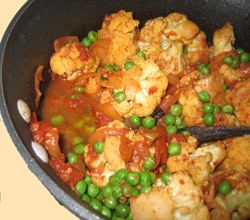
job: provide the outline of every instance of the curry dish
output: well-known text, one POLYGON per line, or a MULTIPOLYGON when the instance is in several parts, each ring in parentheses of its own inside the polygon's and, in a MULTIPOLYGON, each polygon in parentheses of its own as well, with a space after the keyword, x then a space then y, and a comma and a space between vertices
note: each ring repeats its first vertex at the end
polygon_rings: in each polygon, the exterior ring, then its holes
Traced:
MULTIPOLYGON (((205 32, 183 14, 175 13, 149 20, 139 30, 139 21, 134 19, 132 13, 121 11, 105 17, 100 30, 91 32, 81 40, 75 36, 65 36, 54 40, 55 53, 50 58, 50 74, 52 79, 41 103, 42 115, 39 121, 34 111, 30 126, 33 133, 34 140, 45 148, 49 156, 49 164, 63 181, 85 202, 106 216, 113 219, 140 219, 144 220, 175 219, 250 219, 250 135, 201 143, 186 130, 179 134, 178 129, 193 126, 224 126, 231 127, 250 126, 250 55, 242 48, 234 48, 235 38, 232 25, 228 22, 220 29, 214 32, 212 46, 207 44, 205 32), (165 114, 156 119, 155 114, 160 111, 165 114)), ((42 77, 43 66, 39 66, 35 75, 37 96, 36 103, 38 108, 41 95, 39 87, 42 77)))

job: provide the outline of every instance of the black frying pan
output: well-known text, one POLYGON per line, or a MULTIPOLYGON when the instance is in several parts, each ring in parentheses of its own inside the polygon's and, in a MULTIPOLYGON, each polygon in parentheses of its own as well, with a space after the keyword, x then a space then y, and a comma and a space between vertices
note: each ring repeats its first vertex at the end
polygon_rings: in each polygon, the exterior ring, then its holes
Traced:
POLYGON ((49 69, 49 59, 53 52, 53 41, 57 38, 62 36, 71 35, 78 36, 80 39, 86 36, 89 30, 99 30, 105 15, 117 12, 122 9, 126 11, 132 11, 134 14, 134 18, 140 20, 141 27, 147 20, 161 16, 166 17, 169 13, 176 12, 186 14, 190 20, 197 24, 206 34, 208 38, 208 42, 211 46, 213 32, 223 26, 226 21, 233 23, 235 35, 237 40, 236 47, 241 47, 250 52, 249 30, 250 24, 250 1, 244 0, 227 0, 223 1, 213 0, 153 0, 135 0, 117 1, 105 0, 101 1, 87 0, 30 0, 22 7, 10 24, 4 36, 0 46, 0 108, 4 122, 11 137, 18 150, 28 165, 29 169, 36 175, 59 202, 81 219, 107 219, 83 202, 63 182, 55 173, 49 165, 42 162, 35 154, 29 145, 33 139, 28 125, 20 116, 16 107, 17 100, 21 98, 30 106, 32 110, 35 110, 35 93, 33 76, 38 65, 45 66, 43 78, 47 81, 42 84, 42 91, 45 91, 50 78, 47 73, 49 69))

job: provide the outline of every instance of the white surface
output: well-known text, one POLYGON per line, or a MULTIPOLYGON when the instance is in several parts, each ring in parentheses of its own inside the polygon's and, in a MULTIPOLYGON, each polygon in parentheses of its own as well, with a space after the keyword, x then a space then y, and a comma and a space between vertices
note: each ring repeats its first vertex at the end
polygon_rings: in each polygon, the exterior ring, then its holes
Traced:
MULTIPOLYGON (((63 220, 77 220, 78 218, 58 203, 32 172, 29 170, 27 165, 15 147, 5 127, 1 115, 0 118, 0 141, 1 139, 0 152, 1 157, 0 160, 0 219, 3 220, 21 219, 30 220, 58 219, 63 220)), ((26 1, 24 0, 7 0, 9 1, 0 0, 0 39, 1 39, 8 25, 16 13, 26 1)))

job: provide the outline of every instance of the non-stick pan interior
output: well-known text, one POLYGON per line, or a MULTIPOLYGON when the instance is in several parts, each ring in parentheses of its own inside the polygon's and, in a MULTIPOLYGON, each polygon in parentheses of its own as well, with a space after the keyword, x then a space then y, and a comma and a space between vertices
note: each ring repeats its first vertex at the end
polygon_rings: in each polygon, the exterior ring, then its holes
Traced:
POLYGON ((45 164, 39 160, 31 149, 30 145, 32 138, 31 132, 29 128, 29 124, 23 121, 17 110, 17 100, 22 99, 35 111, 35 103, 34 74, 38 65, 43 65, 45 68, 43 74, 45 81, 42 85, 42 91, 45 91, 50 78, 48 73, 49 67, 49 59, 53 52, 53 42, 57 37, 74 35, 81 39, 87 35, 88 31, 100 29, 105 15, 118 12, 120 9, 133 12, 134 18, 140 21, 140 28, 147 20, 159 17, 164 17, 173 12, 179 12, 187 15, 189 19, 198 25, 206 34, 210 45, 212 44, 212 38, 214 31, 222 27, 227 21, 233 24, 236 40, 236 47, 241 47, 250 52, 249 36, 250 16, 249 11, 250 5, 250 1, 245 1, 233 0, 229 1, 207 0, 200 1, 188 0, 164 0, 160 1, 140 0, 113 1, 109 0, 100 1, 88 0, 37 0, 33 1, 29 1, 22 7, 9 26, 2 40, 0 50, 1 80, 0 91, 1 111, 5 124, 12 139, 18 150, 25 160, 29 167, 55 197, 59 202, 79 217, 83 219, 96 219, 105 218, 100 214, 81 201, 56 175, 49 165, 45 164))

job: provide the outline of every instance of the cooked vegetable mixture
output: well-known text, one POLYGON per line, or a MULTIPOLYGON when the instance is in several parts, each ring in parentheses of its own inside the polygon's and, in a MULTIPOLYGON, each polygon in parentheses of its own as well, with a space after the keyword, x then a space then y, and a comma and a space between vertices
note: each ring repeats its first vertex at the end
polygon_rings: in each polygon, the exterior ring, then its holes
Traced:
MULTIPOLYGON (((180 135, 178 129, 193 126, 203 127, 214 126, 225 126, 230 127, 250 126, 250 57, 248 52, 241 48, 234 48, 235 39, 232 25, 228 22, 220 29, 215 31, 213 37, 213 45, 209 46, 204 32, 183 14, 175 13, 149 20, 139 29, 139 21, 133 19, 132 12, 121 11, 105 17, 100 31, 90 30, 87 36, 80 40, 75 36, 67 36, 56 39, 54 43, 55 52, 50 59, 50 73, 52 78, 43 100, 42 107, 41 121, 37 120, 36 113, 33 113, 31 127, 35 141, 42 145, 47 151, 50 158, 49 163, 61 179, 85 202, 104 215, 113 219, 153 220, 166 219, 213 219, 250 219, 250 135, 200 143, 190 132, 184 130, 180 135), (159 118, 155 117, 154 111, 165 113, 159 118)), ((39 93, 38 82, 36 89, 39 93)))

